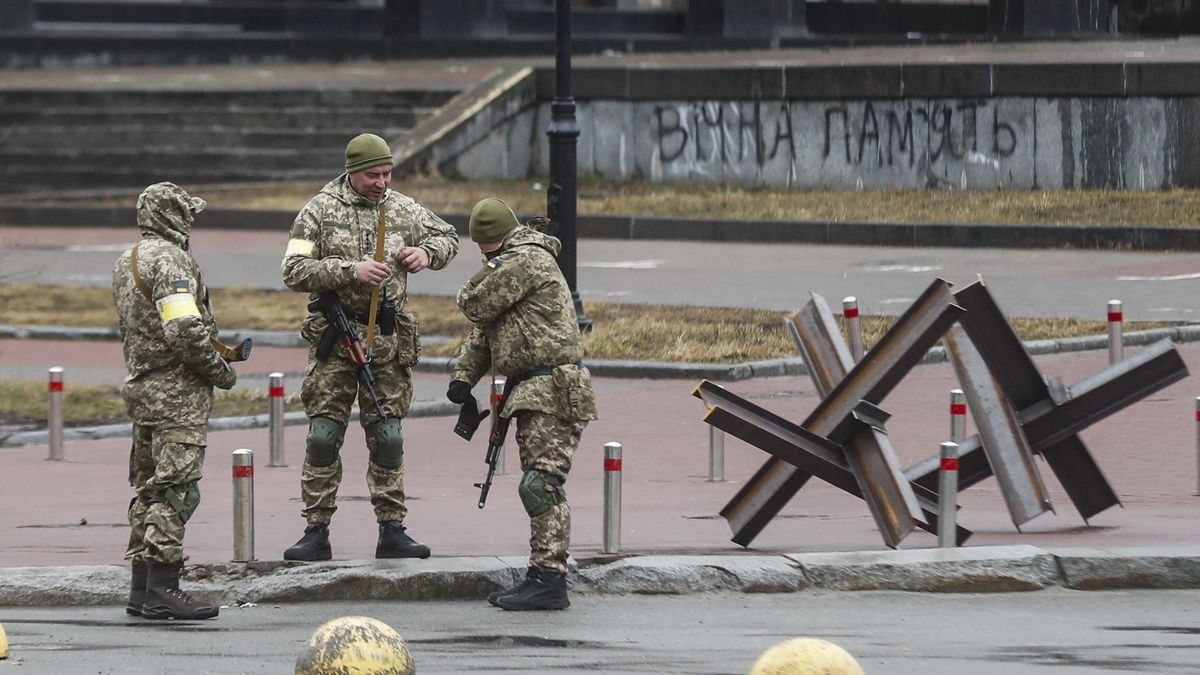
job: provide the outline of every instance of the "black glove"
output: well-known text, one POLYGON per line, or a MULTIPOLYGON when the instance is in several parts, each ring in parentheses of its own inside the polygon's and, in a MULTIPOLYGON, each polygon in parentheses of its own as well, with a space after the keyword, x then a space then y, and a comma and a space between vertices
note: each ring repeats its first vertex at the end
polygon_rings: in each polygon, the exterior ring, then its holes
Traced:
POLYGON ((471 386, 466 382, 458 380, 454 380, 450 382, 446 396, 452 402, 458 404, 464 404, 469 400, 473 399, 472 390, 471 386))

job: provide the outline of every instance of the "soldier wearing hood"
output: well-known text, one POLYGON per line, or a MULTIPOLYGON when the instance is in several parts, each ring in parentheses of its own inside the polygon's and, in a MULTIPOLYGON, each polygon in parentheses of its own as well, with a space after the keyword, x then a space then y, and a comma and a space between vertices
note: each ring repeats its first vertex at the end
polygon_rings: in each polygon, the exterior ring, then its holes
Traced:
POLYGON ((487 262, 457 293, 458 306, 475 327, 463 343, 447 393, 448 400, 461 404, 469 400, 472 387, 491 369, 519 380, 499 414, 516 418, 516 436, 523 475, 517 491, 530 519, 530 558, 525 580, 514 588, 490 594, 488 602, 507 610, 566 609, 569 605, 566 583, 571 514, 564 486, 586 422, 598 418, 589 371, 581 365, 584 350, 570 291, 555 259, 561 248, 560 240, 519 222, 509 206, 499 199, 489 198, 477 203, 470 214, 469 231, 487 262))
POLYGON ((321 311, 312 311, 301 326, 301 334, 311 345, 301 396, 310 424, 301 479, 301 493, 307 525, 301 539, 284 553, 285 560, 329 560, 332 556, 329 529, 342 476, 340 453, 353 403, 359 399, 360 423, 365 432, 369 455, 367 483, 379 528, 376 558, 429 557, 429 548, 412 540, 403 524, 407 512, 404 490, 404 450, 401 421, 408 411, 413 396, 410 369, 419 358, 417 317, 404 311, 408 274, 445 267, 458 252, 458 237, 453 227, 409 197, 390 190, 393 157, 385 140, 373 134, 360 134, 347 144, 345 172, 325 186, 299 213, 293 224, 282 264, 282 278, 289 289, 310 294, 335 291, 356 331, 364 335, 371 316, 372 289, 379 288, 377 303, 394 303, 395 312, 377 311, 377 332, 367 354, 386 419, 381 419, 358 380, 357 369, 344 346, 338 346, 322 361, 316 349, 329 322, 321 311), (374 260, 379 228, 383 227, 383 260, 374 260))
POLYGON ((229 390, 236 382, 236 373, 214 348, 217 327, 199 266, 189 251, 188 241, 194 218, 206 204, 170 182, 147 187, 137 201, 137 219, 143 240, 119 257, 113 270, 113 291, 128 374, 121 391, 134 424, 129 479, 137 494, 127 509, 131 532, 126 555, 132 562, 131 590, 127 613, 151 619, 205 619, 218 615, 218 607, 194 600, 177 586, 184 559, 182 547, 186 524, 200 502, 199 490, 214 386, 229 390))

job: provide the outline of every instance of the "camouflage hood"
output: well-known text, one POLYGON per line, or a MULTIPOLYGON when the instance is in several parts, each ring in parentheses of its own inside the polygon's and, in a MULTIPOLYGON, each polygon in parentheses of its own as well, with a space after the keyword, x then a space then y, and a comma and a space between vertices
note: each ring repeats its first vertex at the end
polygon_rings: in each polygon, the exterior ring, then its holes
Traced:
MULTIPOLYGON (((356 192, 350 183, 347 173, 343 173, 325 185, 320 191, 349 206, 377 206, 378 204, 356 192)), ((389 187, 381 201, 385 202, 392 196, 393 192, 389 187)))
POLYGON ((185 191, 173 183, 164 182, 149 186, 140 195, 137 202, 137 220, 139 228, 144 235, 155 235, 173 242, 185 248, 191 229, 191 219, 207 205, 203 199, 192 197, 185 191))
POLYGON ((501 250, 509 250, 521 246, 539 246, 547 251, 556 259, 562 248, 561 241, 555 237, 540 232, 526 225, 519 225, 502 242, 501 250))

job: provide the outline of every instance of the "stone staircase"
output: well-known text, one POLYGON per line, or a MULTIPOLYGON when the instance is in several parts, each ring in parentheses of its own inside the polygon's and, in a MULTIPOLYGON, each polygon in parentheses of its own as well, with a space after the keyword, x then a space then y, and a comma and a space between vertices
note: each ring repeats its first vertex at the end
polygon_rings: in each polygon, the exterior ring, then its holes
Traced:
POLYGON ((7 91, 0 92, 0 194, 38 194, 97 189, 138 188, 164 179, 191 186, 251 181, 331 178, 339 171, 346 141, 361 131, 377 132, 394 143, 403 138, 413 126, 454 96, 454 91, 388 90, 359 91, 297 90, 271 91, 7 91))

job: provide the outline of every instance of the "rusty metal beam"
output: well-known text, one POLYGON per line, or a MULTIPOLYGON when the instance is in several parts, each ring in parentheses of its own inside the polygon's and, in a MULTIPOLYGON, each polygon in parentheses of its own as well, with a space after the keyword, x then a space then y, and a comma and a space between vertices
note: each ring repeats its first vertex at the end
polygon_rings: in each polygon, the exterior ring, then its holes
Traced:
MULTIPOLYGON (((694 390, 693 395, 702 400, 709 409, 705 421, 728 433, 772 454, 780 453, 777 461, 765 464, 748 484, 742 487, 720 514, 730 520, 734 533, 733 542, 747 547, 753 539, 740 538, 743 532, 758 533, 782 508, 790 497, 814 475, 858 497, 863 496, 857 480, 836 445, 813 435, 796 425, 706 380, 694 390), (750 485, 773 485, 782 485, 792 491, 750 489, 750 485), (762 518, 760 521, 735 521, 737 517, 762 518), (790 470, 781 473, 781 467, 790 470)), ((937 494, 922 487, 912 486, 923 519, 915 525, 933 534, 937 532, 937 494)), ((972 533, 960 526, 957 530, 958 543, 964 543, 972 533)), ((883 434, 882 442, 891 444, 883 434)))
MULTIPOLYGON (((870 352, 841 378, 850 359, 827 303, 821 296, 812 293, 812 301, 797 316, 802 352, 819 391, 833 385, 817 408, 800 426, 845 448, 859 429, 851 411, 862 401, 878 404, 964 311, 953 303, 949 283, 939 278, 930 285, 870 352)), ((783 461, 773 456, 720 512, 730 523, 736 542, 748 545, 806 481, 807 477, 794 476, 794 470, 783 461)), ((879 507, 895 509, 904 514, 896 522, 908 521, 912 525, 921 526, 930 523, 928 513, 918 515, 922 510, 890 447, 876 444, 858 447, 847 459, 871 485, 889 483, 890 506, 879 507)), ((898 535, 883 533, 886 541, 898 535)), ((881 522, 873 506, 872 514, 881 522)))
POLYGON ((1014 523, 1017 527, 1052 508, 1051 501, 1036 465, 1018 417, 1004 391, 993 378, 982 356, 972 343, 964 328, 957 324, 946 334, 945 341, 950 360, 965 394, 989 464, 996 476, 1005 502, 1014 523))
MULTIPOLYGON (((1023 430, 1032 452, 1043 456, 1063 485, 1070 499, 1085 520, 1109 507, 1121 504, 1115 491, 1077 434, 1092 424, 1186 377, 1189 371, 1170 340, 1162 340, 1086 379, 1067 390, 1067 400, 1057 406, 1049 395, 1018 413, 1023 430)), ((975 436, 960 446, 960 491, 992 475, 992 471, 975 436)), ((927 489, 936 488, 938 458, 934 455, 905 471, 908 478, 927 489)))

